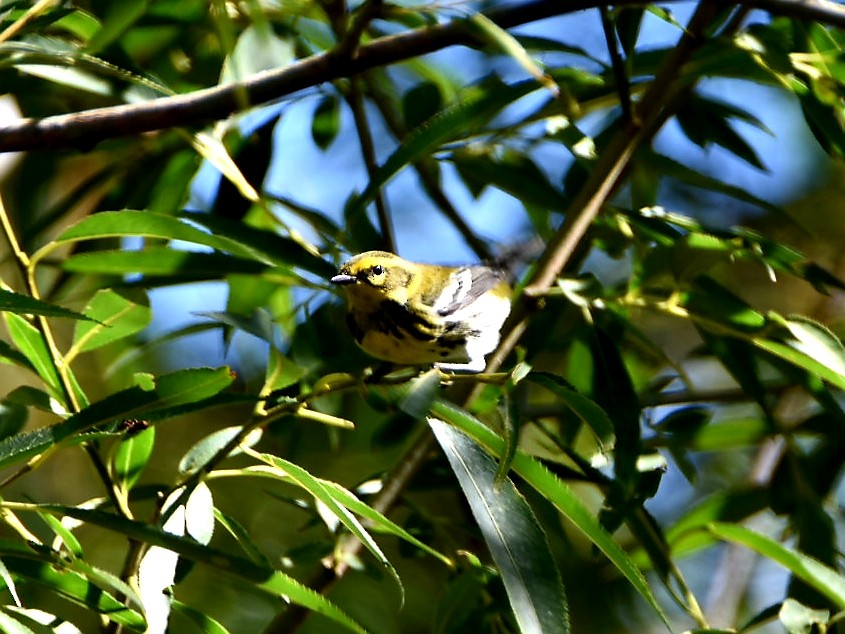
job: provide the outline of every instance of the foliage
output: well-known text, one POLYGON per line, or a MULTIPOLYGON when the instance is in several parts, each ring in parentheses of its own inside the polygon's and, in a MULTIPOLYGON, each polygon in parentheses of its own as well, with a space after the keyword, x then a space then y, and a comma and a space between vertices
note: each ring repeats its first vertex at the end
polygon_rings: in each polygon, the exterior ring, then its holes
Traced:
POLYGON ((822 192, 801 208, 739 184, 728 171, 765 172, 774 158, 761 149, 762 134, 783 140, 794 120, 770 124, 750 102, 714 96, 713 85, 777 95, 826 155, 812 170, 837 170, 845 149, 842 7, 782 0, 731 5, 703 0, 674 14, 663 5, 529 2, 504 7, 415 3, 129 1, 77 2, 6 2, 0 15, 0 78, 23 118, 0 128, 0 151, 25 150, 4 171, 0 224, 8 249, 0 277, 2 397, 0 405, 2 631, 396 632, 835 631, 845 608, 839 481, 845 448, 845 355, 835 303, 842 290, 840 195, 822 192), (328 279, 348 253, 410 245, 441 260, 519 258, 527 243, 493 244, 515 234, 539 236, 544 246, 517 270, 513 315, 485 374, 448 376, 426 368, 379 368, 352 344, 328 279), (783 571, 758 600, 745 560, 752 551, 783 571), (280 159, 318 166, 304 183, 278 170, 280 159), (589 16, 602 40, 586 45, 568 25, 589 16), (435 225, 449 227, 451 251, 436 251, 435 225), (467 213, 492 199, 498 206, 494 218, 467 213))

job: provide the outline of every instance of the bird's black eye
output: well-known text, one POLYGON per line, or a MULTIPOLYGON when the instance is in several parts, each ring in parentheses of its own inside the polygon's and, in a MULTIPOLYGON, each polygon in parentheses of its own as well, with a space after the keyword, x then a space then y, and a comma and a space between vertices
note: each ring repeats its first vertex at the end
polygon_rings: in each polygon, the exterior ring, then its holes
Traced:
POLYGON ((374 276, 380 276, 384 274, 384 270, 383 266, 379 265, 376 265, 372 267, 371 271, 374 276))

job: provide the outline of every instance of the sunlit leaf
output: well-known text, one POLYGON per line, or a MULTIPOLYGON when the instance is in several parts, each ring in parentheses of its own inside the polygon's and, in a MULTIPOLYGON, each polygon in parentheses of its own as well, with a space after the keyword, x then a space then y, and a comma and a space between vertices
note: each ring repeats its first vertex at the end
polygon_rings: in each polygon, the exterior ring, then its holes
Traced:
MULTIPOLYGON (((75 329, 72 349, 75 353, 89 351, 140 332, 150 323, 152 316, 146 296, 141 293, 124 291, 119 292, 112 289, 100 289, 94 296, 85 309, 86 315, 92 319, 94 323, 84 322, 78 323, 75 329)), ((73 356, 69 351, 66 356, 73 356)))
POLYGON ((833 602, 840 610, 845 609, 845 578, 835 570, 799 552, 789 549, 772 539, 742 526, 723 523, 714 523, 709 526, 709 530, 718 538, 745 546, 765 557, 785 567, 791 574, 800 579, 833 602))

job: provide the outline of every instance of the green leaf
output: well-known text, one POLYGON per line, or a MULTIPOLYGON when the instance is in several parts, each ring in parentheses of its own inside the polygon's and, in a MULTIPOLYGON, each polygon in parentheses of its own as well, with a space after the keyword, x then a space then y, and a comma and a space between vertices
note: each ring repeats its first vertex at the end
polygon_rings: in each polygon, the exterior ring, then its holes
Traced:
POLYGON ((0 579, 11 596, 16 606, 20 607, 22 606, 14 580, 6 565, 3 562, 0 558, 0 579))
POLYGON ((753 341, 756 346, 801 368, 841 389, 845 389, 845 349, 839 339, 830 331, 822 325, 807 318, 799 317, 779 318, 775 321, 787 329, 790 336, 781 340, 771 338, 757 337, 753 341))
POLYGON ((0 609, 0 629, 6 634, 36 634, 33 630, 25 625, 15 618, 0 609))
POLYGON ((108 5, 108 10, 99 30, 87 43, 86 52, 95 53, 102 50, 117 39, 139 19, 146 12, 148 3, 144 0, 127 0, 123 2, 108 5))
POLYGON ((20 294, 4 289, 0 289, 0 312, 14 313, 21 315, 38 315, 48 317, 59 317, 77 320, 90 321, 94 319, 92 317, 52 304, 33 298, 29 296, 20 294))
POLYGON ((521 412, 513 395, 506 391, 502 396, 503 402, 499 408, 502 413, 502 435, 504 442, 504 449, 497 466, 493 484, 496 490, 505 482, 512 466, 512 462, 518 446, 522 424, 521 412))
POLYGON ((358 538, 367 549, 393 577, 404 595, 404 589, 397 571, 367 530, 360 521, 343 506, 335 496, 333 487, 329 486, 321 479, 315 477, 298 465, 279 457, 270 454, 248 451, 248 453, 271 467, 280 479, 293 482, 308 492, 354 535, 358 538))
POLYGON ((269 263, 259 252, 227 237, 205 231, 179 218, 158 213, 127 210, 123 211, 103 212, 87 216, 82 220, 64 231, 53 241, 34 254, 32 260, 36 262, 47 255, 60 245, 74 242, 110 238, 137 237, 156 238, 166 240, 177 240, 208 247, 243 258, 269 263))
POLYGON ((423 82, 412 87, 402 96, 402 113, 406 128, 411 129, 416 128, 435 115, 443 105, 443 95, 439 85, 435 82, 423 82))
POLYGON ((179 601, 173 600, 172 605, 174 612, 180 615, 195 626, 201 634, 229 634, 229 632, 223 625, 203 611, 199 610, 179 601))
POLYGON ((61 394, 61 381, 46 345, 41 335, 35 327, 22 317, 13 313, 8 313, 3 314, 9 334, 13 342, 30 363, 38 375, 53 390, 55 395, 61 394))
POLYGON ((415 419, 421 419, 426 415, 437 394, 442 376, 439 370, 432 369, 406 383, 401 389, 401 395, 397 405, 400 409, 415 419))
POLYGON ((76 354, 93 350, 113 342, 133 335, 143 330, 151 321, 152 315, 146 295, 142 293, 126 290, 100 289, 94 296, 84 311, 94 322, 79 322, 75 328, 73 343, 66 356, 66 363, 68 357, 73 358, 76 354))
POLYGON ((753 166, 763 171, 768 171, 751 145, 738 135, 728 120, 732 118, 740 118, 762 130, 771 133, 766 126, 750 113, 720 101, 706 98, 696 94, 691 99, 687 99, 676 114, 678 122, 684 132, 692 142, 705 149, 711 144, 718 144, 753 166))
POLYGON ((264 582, 272 575, 272 571, 255 563, 200 544, 193 539, 179 536, 143 522, 127 519, 104 511, 52 504, 37 505, 38 510, 49 512, 62 516, 72 517, 84 523, 100 527, 123 536, 165 549, 191 560, 254 582, 264 582))
POLYGON ((688 310, 693 318, 703 327, 718 334, 735 333, 754 335, 761 332, 768 324, 766 317, 713 279, 705 276, 695 279, 695 283, 691 289, 678 295, 678 304, 688 310))
POLYGON ((612 14, 615 30, 620 43, 627 57, 633 57, 636 53, 636 44, 639 37, 642 21, 645 13, 645 9, 638 7, 618 7, 612 14))
POLYGON ((79 434, 106 423, 115 423, 125 419, 146 418, 153 420, 216 404, 212 397, 231 384, 233 378, 228 368, 214 369, 205 368, 180 371, 158 377, 152 386, 130 388, 113 394, 90 405, 66 420, 51 426, 19 434, 0 442, 0 467, 15 463, 54 448, 74 437, 77 441, 84 440, 79 434))
MULTIPOLYGON (((666 617, 656 600, 645 578, 628 555, 599 523, 594 514, 568 487, 537 460, 518 450, 513 461, 513 471, 524 481, 544 497, 577 528, 600 549, 648 603, 659 617, 668 625, 666 617)), ((494 456, 501 456, 504 448, 503 440, 474 417, 450 403, 436 401, 432 408, 432 415, 453 424, 494 456)))
MULTIPOLYGON (((190 474, 202 468, 228 444, 243 431, 243 426, 231 426, 211 433, 195 443, 183 456, 178 464, 179 472, 184 475, 190 474)), ((229 453, 228 458, 243 453, 243 447, 250 447, 258 443, 264 432, 259 428, 248 433, 240 442, 238 446, 229 453)))
POLYGON ((695 187, 723 194, 740 201, 745 202, 780 216, 783 212, 779 207, 751 194, 741 187, 730 185, 713 177, 709 176, 697 171, 670 157, 654 152, 648 152, 647 161, 651 168, 679 181, 695 187))
POLYGON ((233 255, 247 259, 251 257, 245 254, 254 254, 254 259, 281 267, 294 267, 303 269, 323 279, 327 279, 336 273, 336 267, 305 247, 302 242, 276 233, 258 228, 238 220, 217 215, 197 212, 184 212, 179 216, 190 222, 201 225, 214 235, 227 242, 238 245, 238 251, 230 250, 233 255))
POLYGON ((0 402, 0 439, 9 437, 21 431, 27 420, 29 411, 26 406, 8 398, 0 402))
POLYGON ((110 461, 111 471, 120 487, 127 491, 135 485, 152 457, 155 441, 155 427, 151 427, 118 442, 110 461))
POLYGON ((314 111, 311 128, 312 138, 317 146, 324 151, 331 145, 338 135, 340 127, 340 102, 336 95, 330 94, 322 97, 314 111))
POLYGON ((32 552, 19 552, 16 556, 9 554, 10 550, 7 545, 0 545, 0 554, 13 574, 43 586, 51 593, 67 599, 92 611, 103 615, 111 621, 140 632, 145 630, 145 621, 138 612, 125 606, 109 593, 103 591, 94 583, 78 572, 60 568, 55 562, 31 559, 32 552))
POLYGON ((592 430, 604 451, 610 450, 614 445, 615 435, 613 424, 606 412, 595 402, 579 393, 561 377, 550 373, 542 372, 532 372, 526 379, 541 386, 553 393, 557 397, 592 430))
POLYGON ((18 404, 29 407, 34 407, 42 411, 64 417, 69 413, 48 393, 32 386, 22 385, 11 391, 6 397, 5 402, 18 404))
POLYGON ((790 573, 810 586, 829 599, 841 610, 845 609, 845 578, 835 570, 806 555, 787 548, 770 538, 739 525, 715 523, 709 526, 710 532, 720 539, 748 547, 763 556, 785 567, 790 573))
POLYGON ((493 186, 513 196, 525 204, 537 206, 544 209, 563 210, 568 202, 566 197, 550 183, 547 177, 531 158, 522 153, 508 150, 500 152, 478 152, 475 147, 453 152, 448 156, 475 197, 479 196, 487 186, 493 186))
MULTIPOLYGON (((354 513, 367 520, 369 529, 373 531, 393 535, 402 539, 451 567, 455 566, 451 559, 418 539, 406 530, 375 509, 362 501, 352 492, 335 482, 321 479, 321 483, 329 490, 337 502, 354 513)), ((261 477, 277 479, 276 475, 267 471, 263 466, 245 468, 227 475, 261 477)), ((239 533, 237 526, 230 530, 236 538, 241 546, 249 553, 255 555, 254 549, 244 542, 245 534, 239 533)), ((232 523, 231 518, 226 518, 226 523, 232 523)), ((265 556, 261 555, 259 559, 263 560, 265 556)))
POLYGON ((261 590, 307 608, 332 620, 350 630, 359 634, 367 634, 367 630, 360 625, 322 595, 282 572, 276 571, 270 579, 257 586, 261 590))
POLYGON ((511 606, 521 631, 543 633, 569 633, 568 610, 563 585, 545 536, 530 507, 508 477, 496 486, 496 462, 465 435, 442 421, 429 417, 429 423, 456 475, 503 580, 511 606))
POLYGON ((110 275, 141 274, 149 276, 185 278, 193 280, 220 279, 229 274, 240 273, 258 274, 268 269, 268 264, 215 252, 209 253, 179 250, 164 246, 151 246, 139 251, 98 251, 74 255, 61 263, 62 269, 76 273, 96 273, 110 275))

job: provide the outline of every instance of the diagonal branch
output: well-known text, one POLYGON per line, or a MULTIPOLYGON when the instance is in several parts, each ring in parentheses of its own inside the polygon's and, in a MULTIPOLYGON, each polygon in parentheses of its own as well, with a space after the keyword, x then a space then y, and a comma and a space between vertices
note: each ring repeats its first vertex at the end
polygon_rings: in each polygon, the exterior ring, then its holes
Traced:
MULTIPOLYGON (((257 74, 243 81, 143 103, 101 108, 40 119, 23 119, 0 127, 0 152, 68 147, 87 149, 104 139, 223 119, 251 105, 259 105, 288 96, 300 90, 360 73, 369 69, 399 62, 455 45, 470 44, 474 41, 463 20, 457 19, 449 22, 392 36, 383 37, 353 51, 331 51, 304 59, 283 68, 257 74)), ((510 28, 547 18, 602 6, 602 0, 531 0, 522 4, 489 10, 485 15, 502 28, 510 28)), ((778 14, 814 20, 845 29, 845 7, 828 0, 741 0, 737 4, 778 14)), ((614 6, 642 5, 642 0, 618 0, 614 6)))

